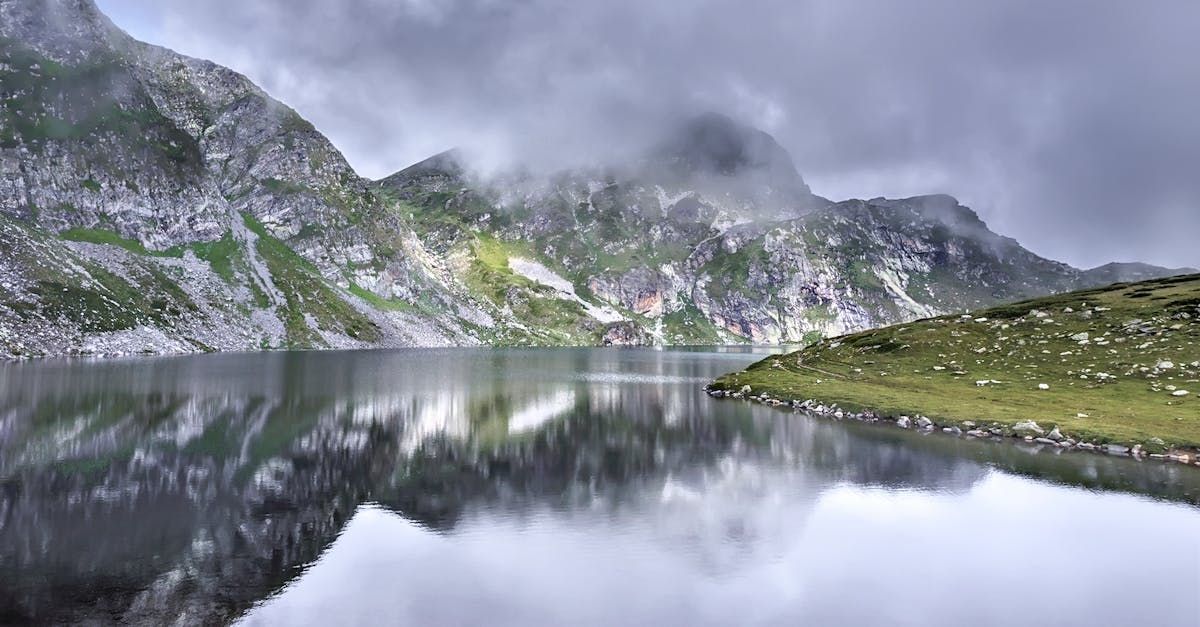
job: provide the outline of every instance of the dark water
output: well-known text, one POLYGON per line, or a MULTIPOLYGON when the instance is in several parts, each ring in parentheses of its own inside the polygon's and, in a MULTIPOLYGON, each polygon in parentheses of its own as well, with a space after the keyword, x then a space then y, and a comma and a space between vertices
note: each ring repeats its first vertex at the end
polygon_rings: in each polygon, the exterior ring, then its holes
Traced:
POLYGON ((891 427, 835 422, 703 395, 703 382, 755 360, 749 353, 633 350, 422 350, 389 352, 264 354, 0 366, 0 623, 97 621, 276 624, 439 624, 1200 625, 1200 472, 1183 467, 915 434, 891 427))

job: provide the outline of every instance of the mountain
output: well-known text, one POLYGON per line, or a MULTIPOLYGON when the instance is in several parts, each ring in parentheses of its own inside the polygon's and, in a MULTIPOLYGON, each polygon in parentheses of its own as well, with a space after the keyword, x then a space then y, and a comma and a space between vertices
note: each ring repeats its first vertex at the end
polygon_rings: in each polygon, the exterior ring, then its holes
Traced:
POLYGON ((1084 272, 1085 281, 1095 286, 1101 286, 1121 282, 1138 282, 1168 276, 1191 274, 1199 274, 1200 270, 1186 267, 1182 268, 1169 269, 1142 263, 1118 263, 1114 262, 1093 268, 1084 272))
POLYGON ((444 153, 376 182, 358 176, 335 147, 308 122, 235 71, 136 41, 115 27, 89 0, 0 0, 0 248, 0 356, 421 345, 788 342, 1092 284, 1101 278, 1040 257, 989 231, 973 212, 946 196, 833 203, 812 194, 786 151, 768 134, 715 113, 684 119, 637 159, 613 166, 539 175, 511 173, 480 180, 456 152, 444 153))

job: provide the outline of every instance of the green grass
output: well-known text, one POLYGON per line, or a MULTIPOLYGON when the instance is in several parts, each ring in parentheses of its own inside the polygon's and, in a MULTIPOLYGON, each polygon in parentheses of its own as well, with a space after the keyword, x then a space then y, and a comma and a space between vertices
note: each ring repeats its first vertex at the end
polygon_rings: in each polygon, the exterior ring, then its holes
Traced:
POLYGON ((380 329, 369 319, 344 300, 322 279, 316 266, 292 250, 287 244, 271 235, 268 230, 249 213, 242 213, 246 227, 258 235, 256 247, 271 275, 273 281, 285 299, 278 311, 286 327, 289 345, 296 347, 322 346, 325 342, 309 325, 308 316, 312 317, 320 329, 343 333, 352 338, 368 342, 378 341, 382 336, 380 329))
POLYGON ((181 256, 182 252, 168 254, 164 252, 151 251, 147 249, 138 241, 125 238, 113 231, 105 229, 75 227, 62 232, 58 235, 64 240, 116 246, 124 249, 135 254, 144 255, 173 256, 181 256))
POLYGON ((216 274, 229 283, 235 280, 235 263, 240 257, 241 251, 231 232, 227 230, 221 239, 209 242, 197 242, 176 246, 160 251, 150 250, 138 241, 126 238, 113 231, 104 229, 75 227, 59 233, 59 237, 65 240, 115 246, 139 255, 170 258, 182 258, 185 250, 191 249, 197 257, 208 262, 216 274))
POLYGON ((533 326, 534 330, 528 340, 536 344, 596 344, 602 327, 585 313, 578 303, 560 298, 551 288, 541 285, 514 272, 509 266, 509 259, 514 256, 541 260, 522 244, 505 241, 483 233, 477 233, 470 245, 474 256, 464 279, 473 293, 482 295, 501 307, 509 307, 517 318, 533 326))
POLYGON ((1056 425, 1069 437, 1100 443, 1141 443, 1151 450, 1167 447, 1200 448, 1200 274, 1129 284, 1122 284, 995 307, 967 316, 946 316, 824 340, 795 353, 767 358, 742 372, 723 376, 714 383, 716 389, 737 391, 748 384, 754 394, 785 400, 813 399, 852 411, 872 410, 890 416, 924 414, 940 424, 954 424, 967 420, 1007 427, 1024 420, 1034 420, 1047 430, 1056 425), (1163 361, 1172 361, 1173 368, 1157 368, 1163 361), (1188 396, 1173 396, 1175 390, 1188 390, 1188 396), (978 387, 976 381, 1000 381, 978 387), (1076 334, 1089 333, 1087 343, 1076 334))
POLYGON ((362 299, 377 309, 384 311, 391 311, 416 312, 420 309, 415 305, 407 302, 396 300, 383 298, 364 288, 355 283, 351 282, 348 291, 352 294, 362 299))
POLYGON ((199 258, 208 262, 215 273, 226 281, 232 283, 235 278, 234 266, 241 256, 241 250, 231 231, 226 231, 221 239, 211 242, 203 242, 190 244, 189 246, 199 258))

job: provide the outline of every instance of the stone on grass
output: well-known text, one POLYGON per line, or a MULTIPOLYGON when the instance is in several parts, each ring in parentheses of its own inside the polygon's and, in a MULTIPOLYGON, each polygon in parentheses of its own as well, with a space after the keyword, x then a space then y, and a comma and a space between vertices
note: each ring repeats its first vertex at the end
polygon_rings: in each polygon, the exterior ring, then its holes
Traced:
POLYGON ((1045 434, 1045 431, 1034 421, 1022 421, 1017 423, 1013 426, 1013 430, 1017 435, 1028 436, 1032 435, 1041 436, 1045 434))

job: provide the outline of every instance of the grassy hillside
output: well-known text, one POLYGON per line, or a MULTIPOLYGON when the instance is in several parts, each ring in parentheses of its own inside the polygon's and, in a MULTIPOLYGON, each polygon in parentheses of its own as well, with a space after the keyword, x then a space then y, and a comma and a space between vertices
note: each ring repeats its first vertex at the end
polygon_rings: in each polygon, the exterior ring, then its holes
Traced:
POLYGON ((852 412, 871 412, 880 416, 925 415, 942 428, 981 429, 1003 435, 1043 435, 1018 423, 1033 420, 1048 436, 1056 426, 1064 438, 1089 443, 1141 444, 1149 453, 1172 449, 1200 449, 1200 274, 1133 283, 1124 283, 988 309, 969 315, 940 317, 824 340, 795 353, 767 358, 740 372, 721 377, 710 386, 715 394, 795 401, 811 400, 852 412))

